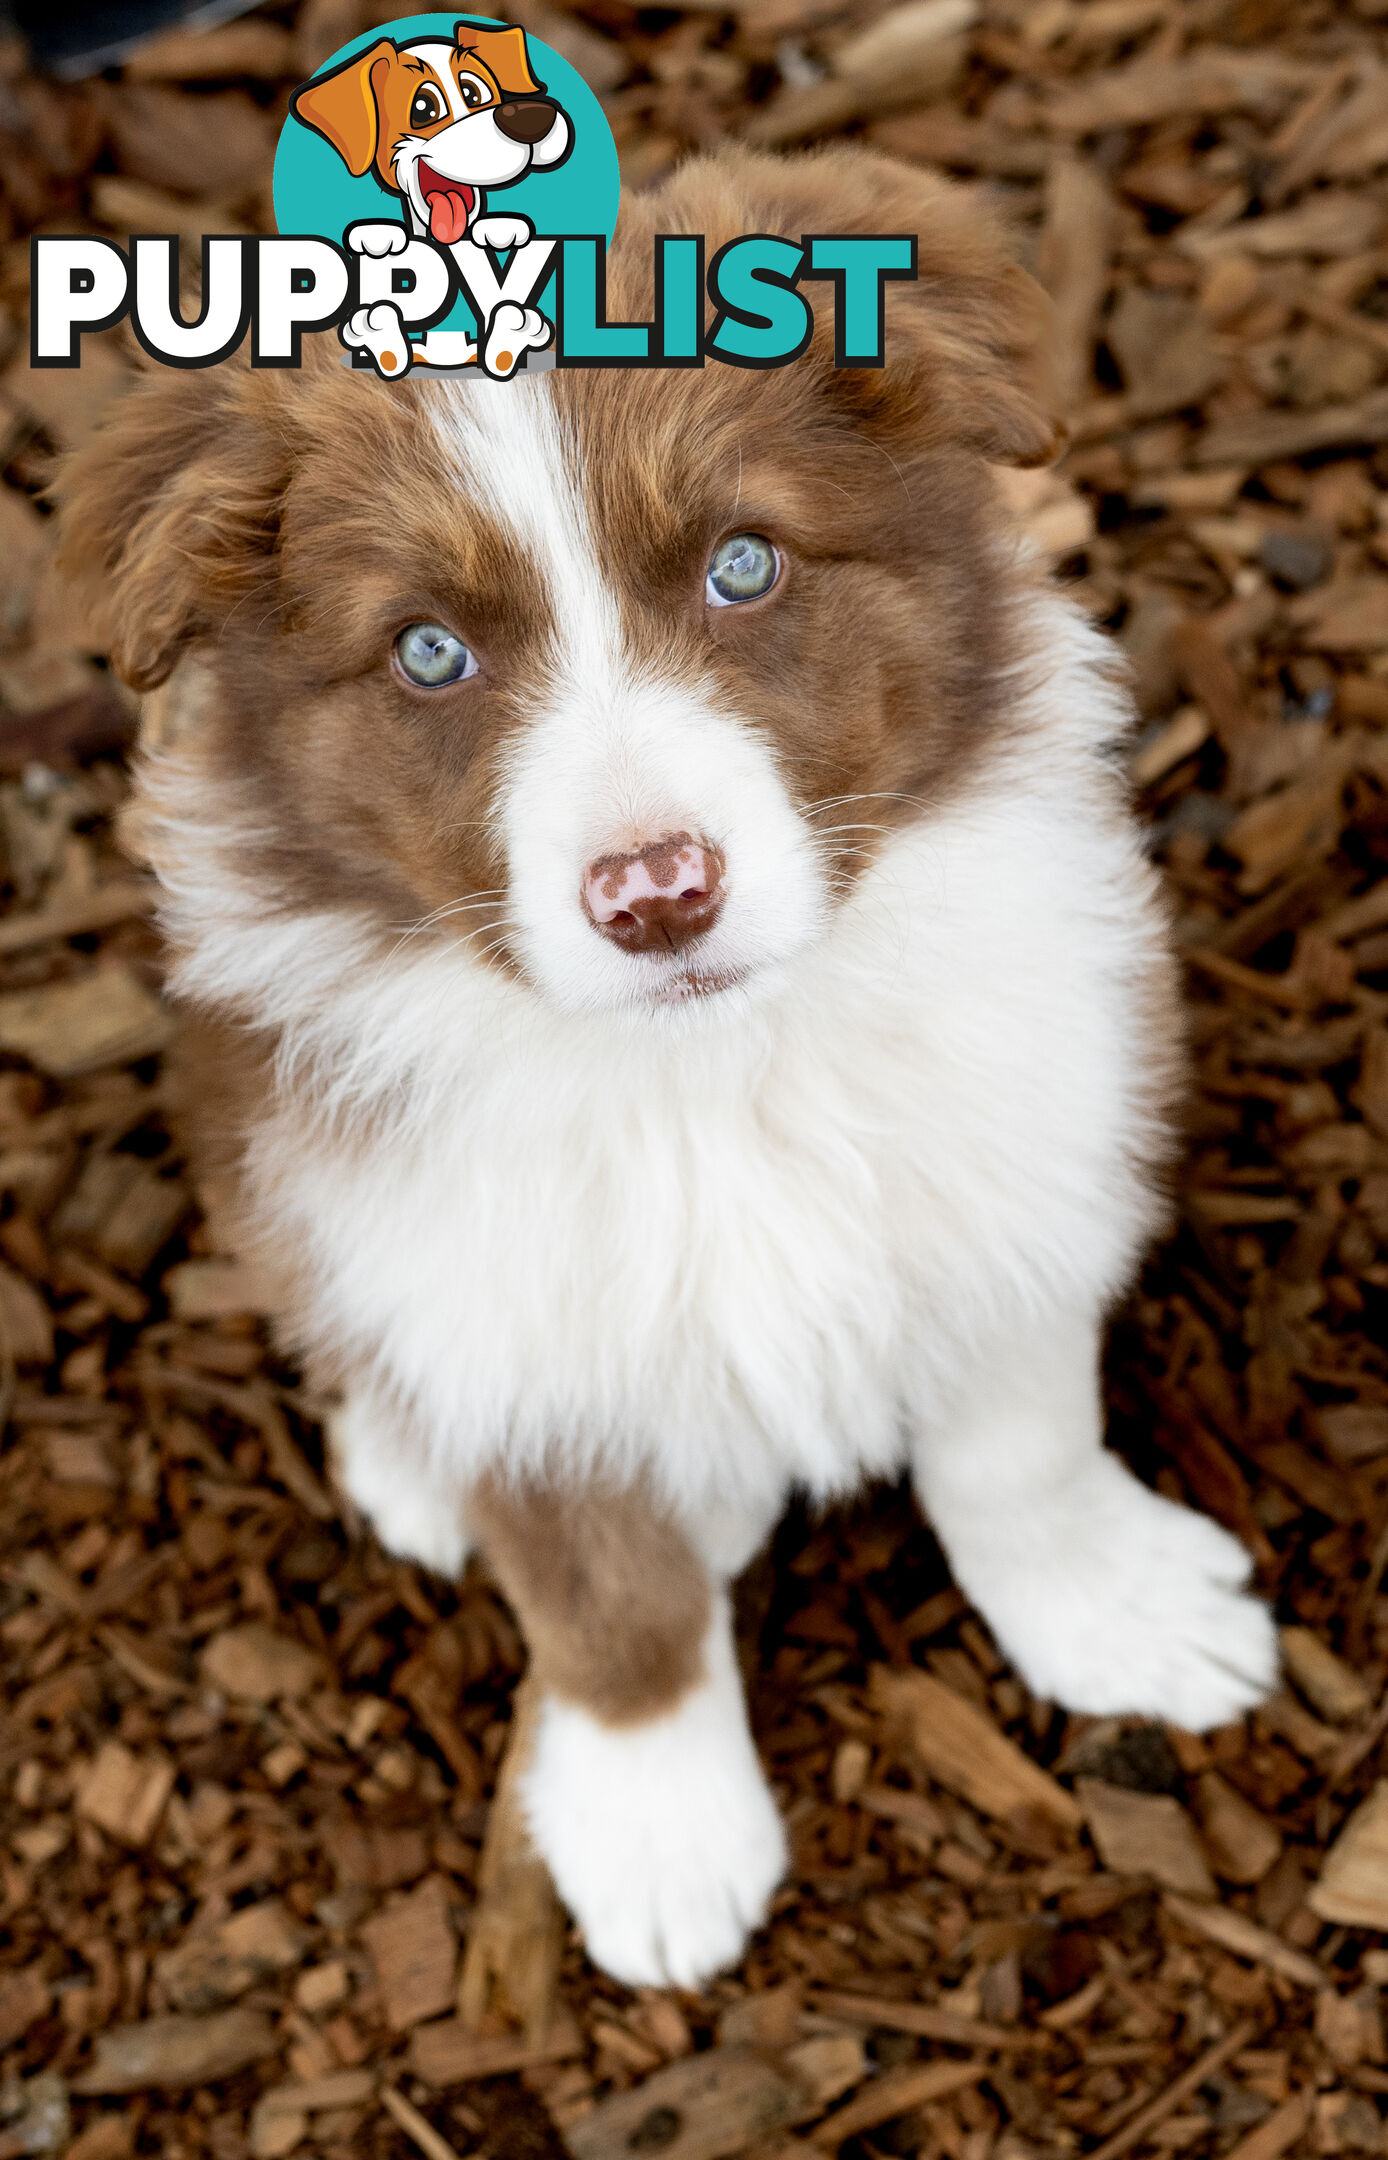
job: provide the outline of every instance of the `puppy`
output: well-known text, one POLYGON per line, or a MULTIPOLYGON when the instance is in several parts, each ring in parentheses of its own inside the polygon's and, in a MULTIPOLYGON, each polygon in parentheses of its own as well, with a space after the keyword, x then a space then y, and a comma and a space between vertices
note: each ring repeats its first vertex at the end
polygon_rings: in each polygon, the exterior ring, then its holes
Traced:
POLYGON ((531 72, 525 33, 520 28, 484 29, 459 21, 452 46, 442 39, 420 38, 400 47, 385 37, 338 68, 303 85, 290 101, 294 116, 330 142, 354 177, 373 172, 381 188, 402 199, 413 232, 447 247, 462 241, 485 207, 484 189, 512 185, 534 168, 556 168, 568 155, 574 142, 571 121, 531 72))
POLYGON ((343 1397, 331 1440, 338 1477, 390 1547, 448 1574, 480 1543, 522 1619, 543 1704, 523 1784, 533 1833, 598 1962, 627 1983, 695 1983, 737 1956, 784 1869, 784 1836, 748 1733, 727 1591, 796 1489, 822 1502, 907 1467, 962 1585, 1033 1692, 1090 1713, 1142 1712, 1197 1729, 1238 1717, 1274 1683, 1274 1632, 1226 1532, 1145 1489, 1104 1445, 1098 1362, 1105 1317, 1158 1224, 1180 1024, 1163 916, 1113 752, 1132 716, 1110 648, 1014 542, 988 464, 1040 462, 1055 448, 1040 296, 972 202, 940 181, 843 149, 786 161, 736 151, 687 164, 658 195, 627 203, 609 266, 614 317, 642 319, 655 234, 887 230, 919 234, 919 282, 890 288, 885 369, 835 370, 827 318, 800 361, 780 371, 560 371, 512 382, 376 384, 312 356, 303 370, 165 375, 126 401, 67 476, 67 553, 108 592, 117 666, 139 687, 165 683, 162 740, 138 775, 144 843, 161 877, 174 992, 216 1027, 207 1085, 240 1177, 246 1237, 281 1276, 286 1338, 343 1397))

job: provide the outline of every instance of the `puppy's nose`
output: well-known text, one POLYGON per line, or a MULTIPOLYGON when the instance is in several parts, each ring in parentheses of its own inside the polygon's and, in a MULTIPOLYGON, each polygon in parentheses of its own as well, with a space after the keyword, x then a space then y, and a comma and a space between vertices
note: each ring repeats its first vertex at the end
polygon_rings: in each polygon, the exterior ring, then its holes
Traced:
POLYGON ((553 125, 556 108, 551 100, 540 98, 527 98, 522 100, 509 100, 500 104, 496 114, 496 125, 505 137, 520 143, 533 144, 542 140, 553 125))
POLYGON ((718 849, 682 831, 630 854, 602 856, 591 865, 584 879, 583 896, 592 921, 601 934, 631 952, 677 952, 711 927, 723 904, 722 860, 718 849))

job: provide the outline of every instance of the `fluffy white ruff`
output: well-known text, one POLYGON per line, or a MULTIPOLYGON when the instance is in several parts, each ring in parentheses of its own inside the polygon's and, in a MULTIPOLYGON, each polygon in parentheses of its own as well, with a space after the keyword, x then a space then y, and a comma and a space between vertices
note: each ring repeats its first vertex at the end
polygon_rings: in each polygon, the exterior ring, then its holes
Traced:
POLYGON ((595 1963, 627 1985, 695 1987, 738 1958, 786 1866, 785 1836, 749 1734, 726 1600, 720 1594, 705 1648, 705 1679, 672 1710, 642 1725, 605 1726, 580 1707, 551 1698, 544 1703, 522 1793, 531 1831, 595 1963))

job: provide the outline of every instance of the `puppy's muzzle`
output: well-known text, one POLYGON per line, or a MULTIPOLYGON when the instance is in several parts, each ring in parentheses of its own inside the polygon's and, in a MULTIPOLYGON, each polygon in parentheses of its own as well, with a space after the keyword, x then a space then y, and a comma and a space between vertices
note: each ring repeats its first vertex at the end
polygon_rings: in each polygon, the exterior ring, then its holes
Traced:
POLYGON ((498 130, 509 139, 518 143, 532 145, 543 140, 554 124, 557 108, 551 100, 537 97, 507 100, 497 108, 495 119, 498 130))

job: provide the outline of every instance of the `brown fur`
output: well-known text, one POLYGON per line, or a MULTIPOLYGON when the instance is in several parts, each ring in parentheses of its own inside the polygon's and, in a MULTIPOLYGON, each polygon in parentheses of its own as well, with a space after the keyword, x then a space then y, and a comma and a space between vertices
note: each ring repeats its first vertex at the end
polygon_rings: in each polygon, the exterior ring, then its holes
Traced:
POLYGON ((583 1489, 489 1478, 472 1491, 466 1513, 526 1636, 537 1681, 546 1692, 580 1705, 611 1725, 644 1721, 671 1707, 702 1678, 702 1647, 711 1615, 708 1574, 666 1514, 643 1492, 615 1487, 583 1489))

